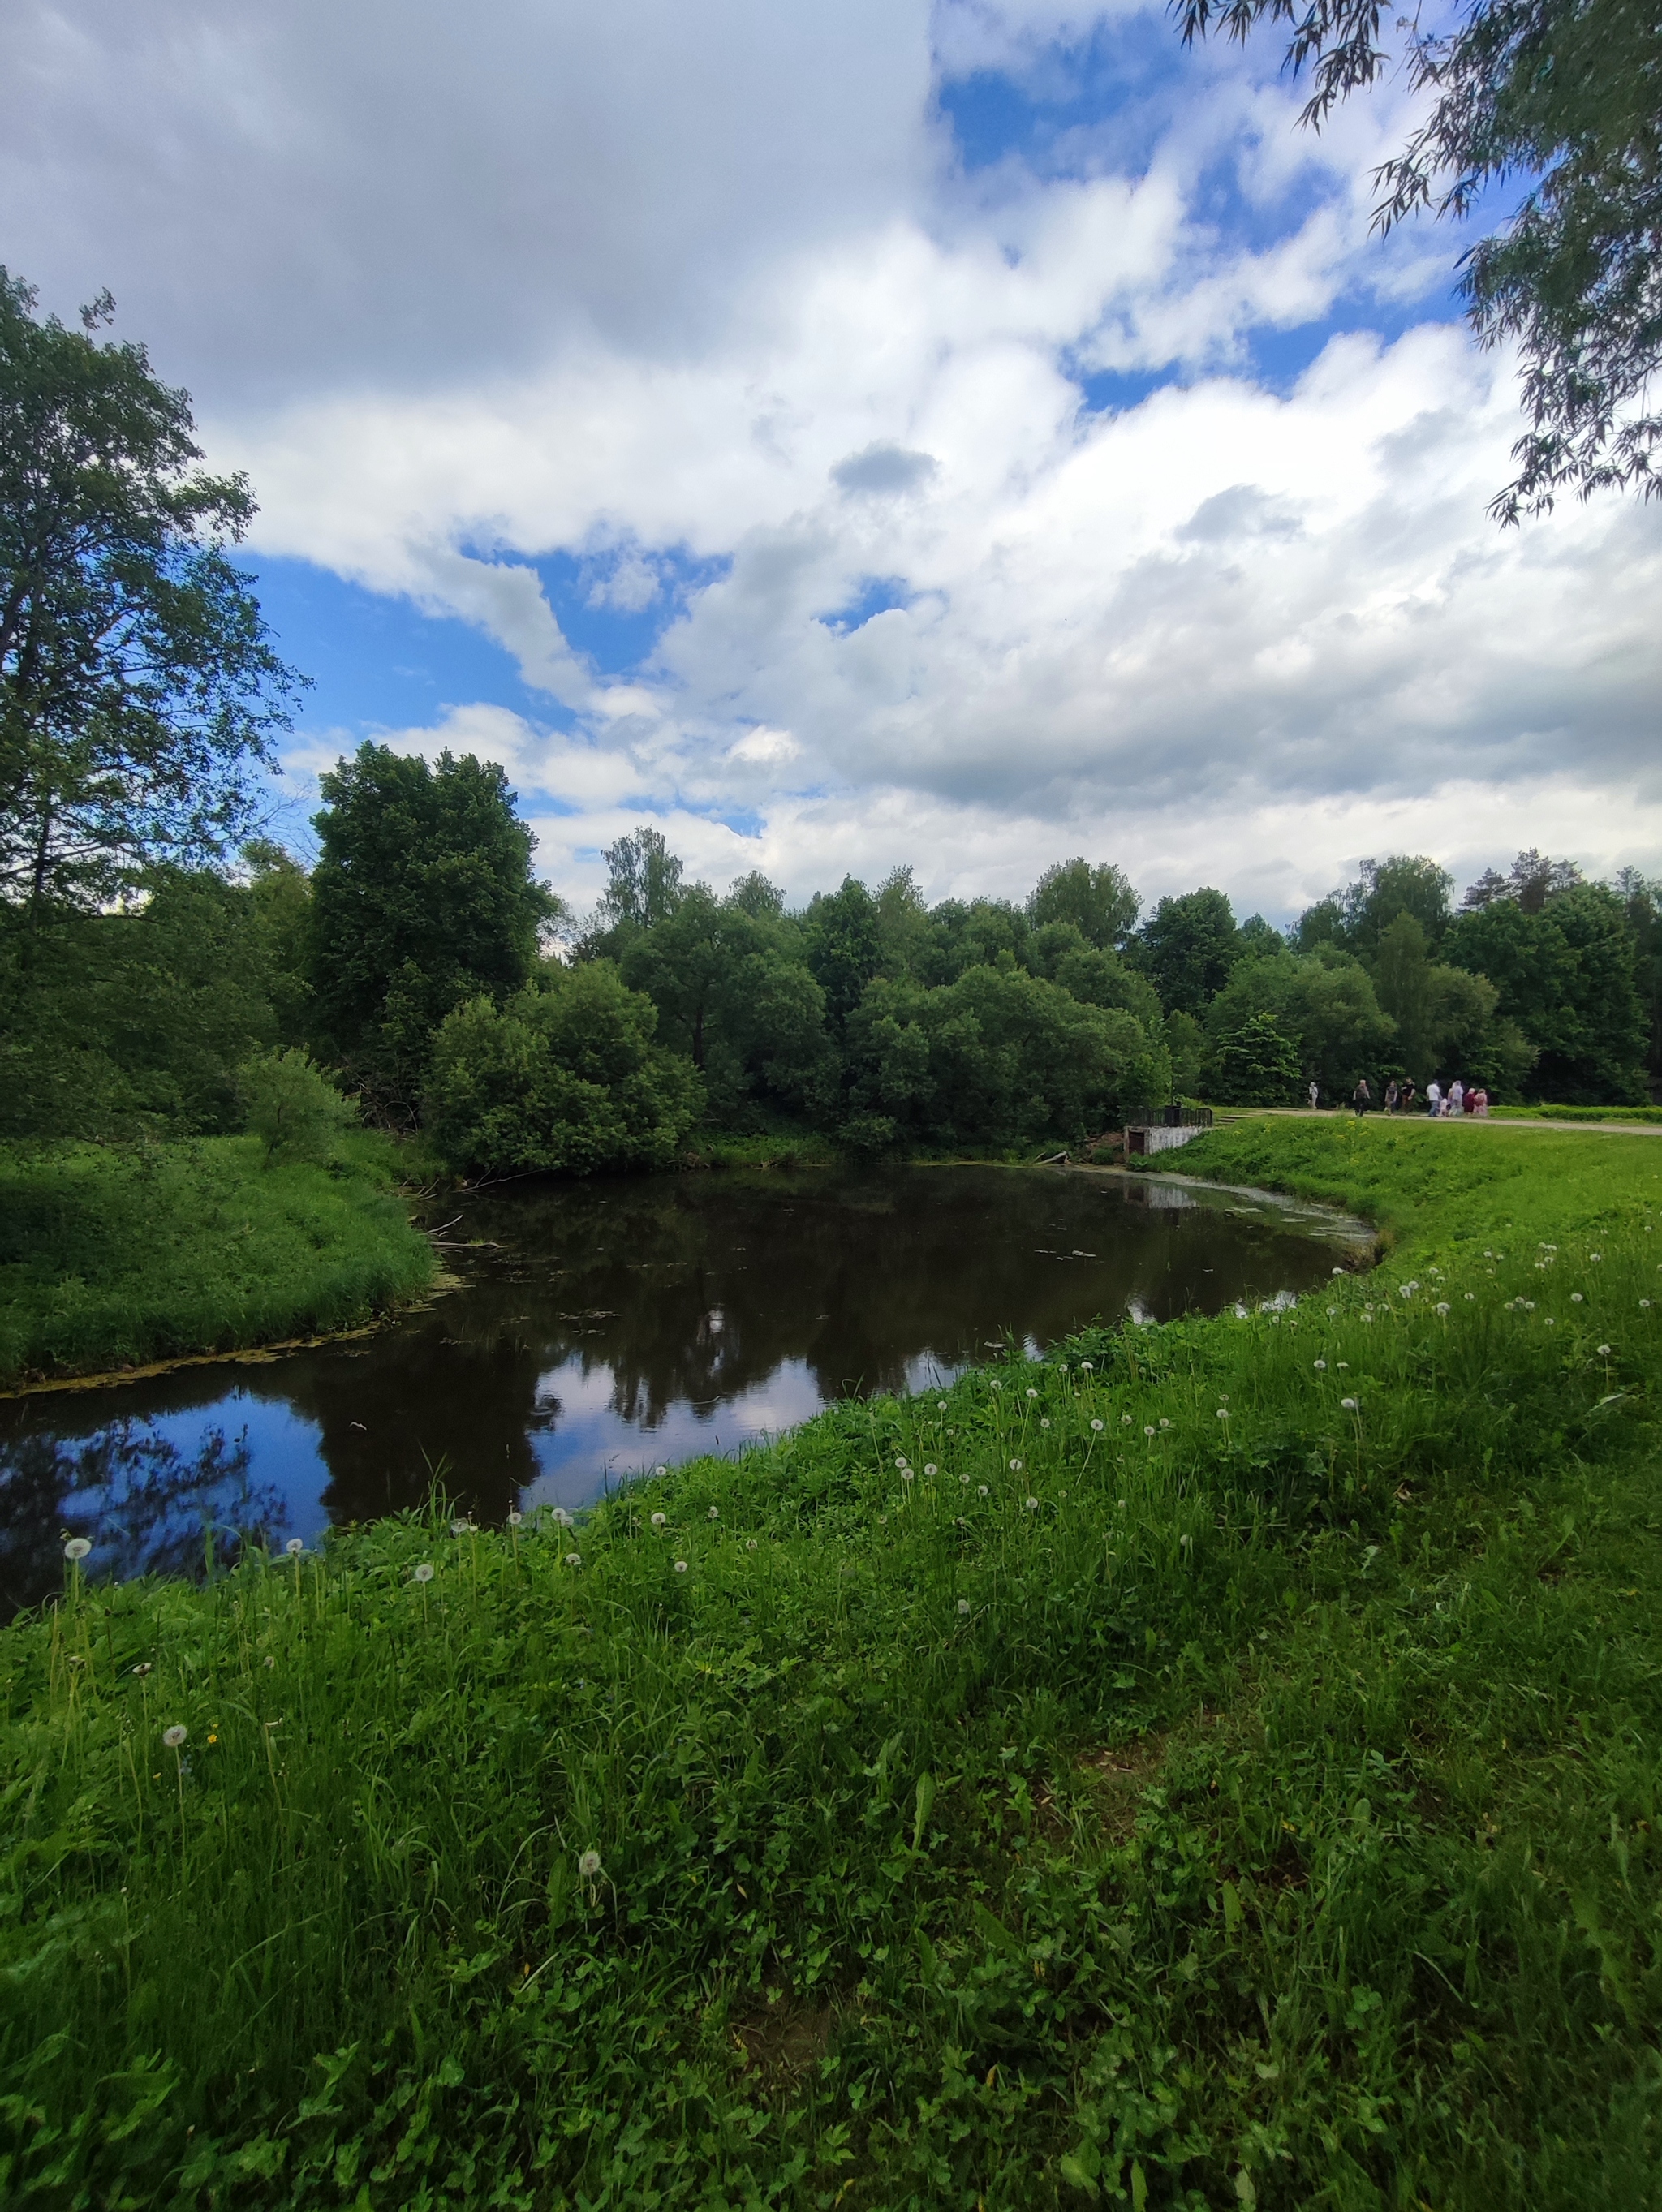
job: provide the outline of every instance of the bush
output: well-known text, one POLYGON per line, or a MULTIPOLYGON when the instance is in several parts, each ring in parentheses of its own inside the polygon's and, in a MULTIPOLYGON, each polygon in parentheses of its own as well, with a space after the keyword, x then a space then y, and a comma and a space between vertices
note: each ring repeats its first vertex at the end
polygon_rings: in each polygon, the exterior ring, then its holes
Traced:
POLYGON ((279 1159, 326 1165, 335 1155, 342 1133, 357 1122, 356 1103, 343 1097, 325 1073, 300 1048, 261 1055, 245 1063, 237 1076, 247 1129, 264 1142, 267 1166, 279 1159))
POLYGON ((597 960, 574 969, 553 969, 499 1007, 478 997, 449 1014, 438 1032, 425 1110, 429 1135, 441 1159, 454 1170, 478 1173, 591 1173, 602 1170, 668 1168, 701 1110, 703 1088, 691 1065, 654 1044, 657 1015, 650 1000, 625 988, 610 961, 597 960))

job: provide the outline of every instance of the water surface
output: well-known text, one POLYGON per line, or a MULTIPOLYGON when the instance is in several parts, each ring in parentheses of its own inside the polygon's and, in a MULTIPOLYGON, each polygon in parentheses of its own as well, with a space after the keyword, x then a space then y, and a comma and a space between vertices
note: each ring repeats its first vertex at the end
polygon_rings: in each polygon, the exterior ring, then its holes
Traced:
POLYGON ((837 1395, 925 1388, 1007 1341, 1038 1352, 1091 1319, 1154 1321, 1307 1291, 1334 1265, 1334 1218, 1237 1193, 1056 1170, 960 1167, 848 1173, 725 1174, 518 1186, 469 1198, 448 1236, 460 1287, 368 1335, 256 1363, 217 1363, 99 1390, 46 1393, 0 1402, 0 1604, 9 1610, 58 1584, 64 1533, 92 1538, 91 1572, 187 1568, 202 1559, 208 1528, 222 1547, 258 1531, 271 1544, 420 1502, 440 1472, 452 1497, 483 1521, 545 1502, 577 1508, 640 1468, 742 1443, 801 1420, 837 1395))

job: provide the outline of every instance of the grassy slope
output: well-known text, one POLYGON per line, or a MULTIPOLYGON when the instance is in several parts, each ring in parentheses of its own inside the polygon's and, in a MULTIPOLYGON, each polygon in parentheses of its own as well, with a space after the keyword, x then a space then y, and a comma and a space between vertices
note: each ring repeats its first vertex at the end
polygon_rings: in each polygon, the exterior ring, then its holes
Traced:
POLYGON ((1054 1363, 973 1374, 935 1400, 836 1408, 772 1448, 679 1470, 569 1528, 454 1535, 441 1522, 380 1523, 301 1562, 251 1563, 214 1585, 86 1589, 0 1639, 9 1901, 0 1918, 1 2197, 17 2205, 1033 2206, 1649 2208, 1662 2203, 1658 1728, 1662 1728, 1662 1528, 1654 1460, 1659 1158, 1648 1141, 1270 1122, 1218 1132, 1184 1163, 1373 1204, 1400 1240, 1381 1275, 1342 1280, 1295 1314, 1088 1337, 1054 1363), (159 1739, 174 1720, 192 1731, 178 1762, 159 1739))
POLYGON ((257 1139, 236 1137, 166 1147, 137 1158, 82 1145, 0 1159, 0 1384, 33 1374, 76 1374, 182 1354, 242 1346, 365 1320, 378 1307, 425 1286, 434 1273, 430 1249, 387 1191, 384 1148, 368 1137, 353 1139, 340 1172, 298 1164, 264 1168, 257 1139))

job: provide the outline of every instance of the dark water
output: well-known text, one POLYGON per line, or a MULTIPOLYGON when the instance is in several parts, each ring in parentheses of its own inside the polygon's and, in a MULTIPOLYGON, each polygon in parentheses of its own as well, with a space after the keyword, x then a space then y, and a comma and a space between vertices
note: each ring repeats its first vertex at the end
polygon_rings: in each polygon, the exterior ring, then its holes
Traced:
POLYGON ((544 1502, 580 1506, 629 1472, 785 1428, 841 1394, 927 1388, 1009 1334, 1037 1351, 1091 1318, 1154 1320, 1307 1290, 1335 1264, 1330 1219, 1227 1194, 1043 1170, 952 1168, 839 1175, 721 1174, 562 1185, 529 1185, 472 1199, 451 1237, 477 1240, 453 1260, 462 1286, 369 1336, 259 1363, 201 1365, 138 1383, 0 1401, 0 1607, 31 1602, 59 1583, 66 1532, 94 1540, 89 1573, 188 1568, 203 1559, 206 1524, 222 1547, 259 1530, 271 1544, 420 1502, 441 1468, 449 1493, 483 1521, 544 1502))

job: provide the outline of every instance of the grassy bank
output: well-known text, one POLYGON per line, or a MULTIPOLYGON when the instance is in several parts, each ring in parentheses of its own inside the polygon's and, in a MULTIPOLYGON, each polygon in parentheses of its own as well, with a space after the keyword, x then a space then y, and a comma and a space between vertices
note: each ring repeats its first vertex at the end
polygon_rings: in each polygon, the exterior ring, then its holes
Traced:
POLYGON ((390 1191, 392 1153, 368 1134, 349 1139, 339 1168, 265 1164, 255 1138, 215 1139, 130 1153, 81 1145, 0 1155, 0 1387, 35 1376, 92 1372, 186 1354, 235 1348, 312 1331, 353 1325, 433 1279, 432 1252, 390 1191))
POLYGON ((0 2194, 16 2205, 924 2207, 1646 2208, 1662 2203, 1658 1729, 1662 1729, 1662 1511, 1655 1463, 1660 1162, 1649 1141, 1264 1121, 1208 1136, 1184 1164, 1371 1206, 1397 1239, 1387 1266, 1280 1315, 1087 1336, 1050 1362, 977 1371, 939 1398, 837 1407, 772 1447, 675 1471, 585 1519, 488 1534, 406 1520, 341 1536, 323 1556, 247 1564, 210 1585, 86 1586, 70 1565, 63 1605, 1 1638, 7 1893, 0 1925, 0 2194))

